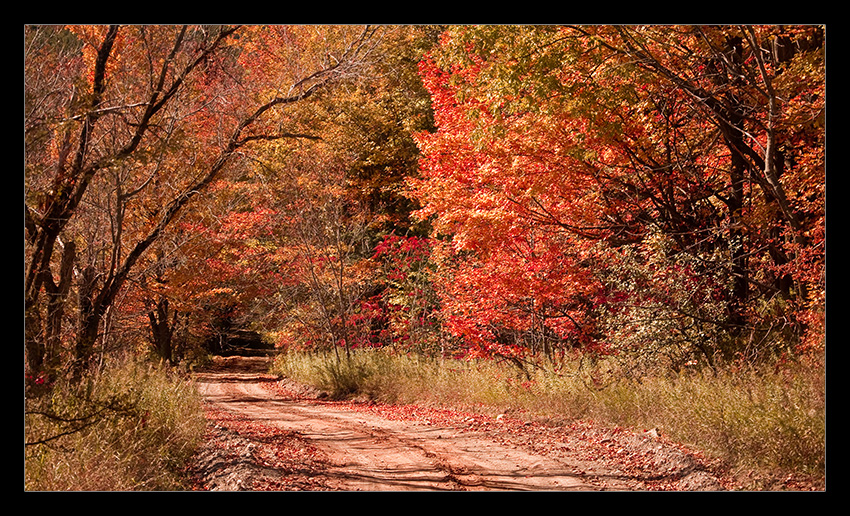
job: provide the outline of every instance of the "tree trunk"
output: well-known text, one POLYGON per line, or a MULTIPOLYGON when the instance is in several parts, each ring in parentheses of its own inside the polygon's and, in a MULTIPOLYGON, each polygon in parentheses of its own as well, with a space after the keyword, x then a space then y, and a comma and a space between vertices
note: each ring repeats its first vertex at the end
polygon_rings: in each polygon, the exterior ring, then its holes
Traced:
MULTIPOLYGON (((731 194, 727 201, 730 232, 729 233, 729 244, 731 248, 730 265, 732 280, 732 298, 729 304, 729 322, 732 333, 737 334, 743 326, 744 320, 743 314, 746 309, 749 292, 749 281, 747 253, 741 219, 745 193, 744 186, 746 163, 738 153, 734 151, 735 146, 741 145, 738 141, 730 141, 731 155, 730 174, 731 194)), ((731 132, 737 140, 741 139, 739 132, 731 132)))
POLYGON ((170 364, 173 362, 173 348, 172 343, 173 329, 169 322, 169 304, 167 298, 160 298, 155 307, 148 312, 150 324, 152 342, 157 355, 170 364))
POLYGON ((44 342, 41 329, 42 325, 40 310, 38 304, 28 302, 25 306, 24 321, 25 325, 24 329, 26 364, 28 370, 26 374, 32 378, 37 378, 43 373, 44 365, 44 342))
POLYGON ((79 290, 79 327, 74 349, 71 369, 73 379, 79 379, 87 367, 93 352, 100 328, 101 317, 94 296, 94 286, 96 275, 94 266, 89 265, 82 272, 79 290))
POLYGON ((66 301, 70 290, 73 268, 76 252, 76 247, 73 241, 66 244, 61 261, 59 284, 48 292, 47 322, 45 339, 46 345, 45 352, 45 364, 48 370, 55 371, 61 366, 61 329, 66 301))

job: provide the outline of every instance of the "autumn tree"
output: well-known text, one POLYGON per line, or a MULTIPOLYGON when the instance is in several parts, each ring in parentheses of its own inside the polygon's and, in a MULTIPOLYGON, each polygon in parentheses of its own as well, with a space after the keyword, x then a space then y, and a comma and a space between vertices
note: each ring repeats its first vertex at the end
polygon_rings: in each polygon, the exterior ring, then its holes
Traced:
MULTIPOLYGON (((255 310, 268 333, 277 334, 281 345, 350 351, 352 346, 373 343, 364 312, 388 285, 371 259, 375 247, 388 232, 423 231, 410 225, 409 214, 415 206, 403 193, 403 178, 416 173, 418 151, 411 133, 431 126, 429 97, 417 77, 417 58, 431 45, 434 30, 427 27, 385 26, 375 35, 369 68, 332 95, 317 95, 302 119, 320 139, 303 139, 294 145, 287 142, 266 142, 253 160, 243 185, 253 185, 252 199, 269 211, 260 217, 271 231, 265 261, 277 266, 277 293, 254 300, 261 309, 255 310)), ((372 305, 382 312, 385 306, 372 305)))
POLYGON ((78 374, 84 369, 102 335, 104 320, 152 247, 195 199, 202 197, 213 181, 239 168, 257 142, 308 137, 288 113, 320 91, 351 76, 364 63, 373 29, 350 27, 345 38, 325 37, 320 28, 311 28, 307 38, 296 38, 292 27, 131 26, 33 27, 25 27, 25 346, 29 374, 35 377, 53 366, 61 351, 68 352, 78 374), (65 336, 61 322, 71 306, 77 311, 75 328, 65 336))
POLYGON ((160 241, 150 255, 151 261, 132 293, 140 298, 137 303, 148 319, 151 349, 163 359, 171 361, 197 351, 220 352, 238 335, 251 335, 253 321, 262 322, 257 300, 273 294, 282 279, 275 249, 269 242, 274 213, 264 205, 264 197, 248 180, 230 180, 221 179, 210 185, 207 192, 212 202, 204 203, 204 210, 187 210, 181 218, 160 241))
POLYGON ((278 165, 274 173, 280 190, 275 190, 275 219, 272 239, 280 257, 281 269, 285 278, 276 287, 277 309, 289 331, 295 330, 301 333, 300 341, 310 340, 313 348, 337 351, 342 347, 348 354, 352 340, 348 318, 361 295, 367 287, 369 272, 360 260, 368 247, 367 230, 370 219, 368 210, 356 200, 344 195, 348 168, 323 145, 309 145, 309 151, 278 165))
POLYGON ((439 326, 439 304, 434 285, 434 263, 431 257, 431 241, 428 237, 402 236, 390 233, 375 248, 372 259, 378 268, 378 278, 381 288, 380 293, 372 298, 364 300, 367 310, 364 316, 378 319, 378 335, 371 336, 374 343, 399 351, 410 351, 423 355, 446 355, 453 351, 444 338, 439 326))
POLYGON ((457 331, 485 345, 507 342, 504 330, 538 328, 538 339, 553 333, 562 343, 591 345, 601 350, 643 349, 660 339, 671 349, 684 349, 680 362, 696 354, 704 359, 782 347, 776 342, 817 343, 822 337, 824 204, 823 131, 823 27, 736 27, 662 26, 524 27, 453 27, 423 68, 423 78, 432 95, 439 131, 419 136, 425 159, 422 180, 411 181, 413 195, 423 203, 422 217, 434 217, 435 235, 444 235, 445 304, 457 331), (637 333, 633 321, 646 322, 637 333))
POLYGON ((414 133, 433 130, 433 118, 428 91, 424 87, 418 74, 418 61, 436 43, 441 27, 421 26, 388 26, 382 34, 380 47, 376 48, 374 64, 369 75, 344 97, 338 97, 328 108, 326 116, 342 129, 333 145, 347 156, 350 170, 349 195, 361 198, 373 215, 372 225, 377 241, 385 234, 411 232, 423 237, 428 232, 411 219, 410 213, 418 207, 414 200, 404 194, 404 179, 418 174, 419 150, 413 137, 414 133))

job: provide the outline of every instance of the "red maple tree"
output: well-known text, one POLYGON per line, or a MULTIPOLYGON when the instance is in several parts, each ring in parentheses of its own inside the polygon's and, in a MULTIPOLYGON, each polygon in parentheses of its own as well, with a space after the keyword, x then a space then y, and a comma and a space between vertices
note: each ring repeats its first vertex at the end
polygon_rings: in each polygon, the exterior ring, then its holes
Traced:
POLYGON ((538 339, 554 333, 563 345, 595 343, 598 348, 627 347, 660 339, 709 360, 718 355, 757 352, 750 343, 770 341, 777 330, 804 347, 822 339, 823 289, 824 172, 823 163, 823 35, 821 27, 488 27, 457 27, 447 33, 438 52, 421 65, 423 80, 432 95, 438 131, 419 135, 423 177, 410 181, 412 194, 422 203, 421 218, 434 217, 434 235, 445 241, 438 256, 446 273, 441 279, 445 315, 454 331, 478 343, 518 343, 527 349, 533 337, 507 339, 507 330, 523 332, 537 325, 538 339), (644 320, 641 335, 628 320, 644 320))

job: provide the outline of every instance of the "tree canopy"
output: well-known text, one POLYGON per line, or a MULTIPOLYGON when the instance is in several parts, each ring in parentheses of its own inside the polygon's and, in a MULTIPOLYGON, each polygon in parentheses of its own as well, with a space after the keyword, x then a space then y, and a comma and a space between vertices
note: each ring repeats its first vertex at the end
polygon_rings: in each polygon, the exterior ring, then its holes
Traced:
POLYGON ((276 345, 346 350, 360 345, 457 356, 581 353, 633 354, 676 368, 685 363, 815 352, 825 347, 825 28, 821 26, 309 26, 97 26, 26 26, 24 31, 25 351, 28 378, 41 384, 114 351, 145 351, 174 362, 241 327, 260 331, 276 345))
POLYGON ((522 348, 550 334, 556 340, 613 352, 629 347, 677 349, 683 360, 759 352, 759 343, 774 345, 779 332, 801 346, 821 346, 823 336, 825 193, 824 140, 824 36, 822 27, 670 27, 664 26, 522 27, 452 27, 422 66, 422 78, 432 95, 438 131, 418 135, 423 156, 422 177, 410 180, 413 196, 424 205, 418 216, 433 219, 435 234, 443 237, 444 309, 452 314, 452 331, 485 344, 516 342, 522 348))

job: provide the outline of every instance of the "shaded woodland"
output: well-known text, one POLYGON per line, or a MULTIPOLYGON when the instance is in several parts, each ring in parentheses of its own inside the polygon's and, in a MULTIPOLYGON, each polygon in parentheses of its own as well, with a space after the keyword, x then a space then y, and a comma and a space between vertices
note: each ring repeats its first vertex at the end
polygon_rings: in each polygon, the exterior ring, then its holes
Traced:
POLYGON ((332 351, 340 357, 364 347, 442 357, 495 357, 520 363, 538 356, 556 363, 567 354, 630 357, 634 371, 716 366, 723 362, 788 360, 825 351, 825 27, 821 26, 26 26, 24 30, 25 375, 32 395, 127 353, 176 364, 227 347, 239 333, 262 337, 265 347, 332 351))

